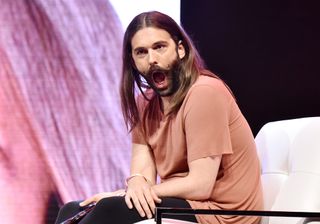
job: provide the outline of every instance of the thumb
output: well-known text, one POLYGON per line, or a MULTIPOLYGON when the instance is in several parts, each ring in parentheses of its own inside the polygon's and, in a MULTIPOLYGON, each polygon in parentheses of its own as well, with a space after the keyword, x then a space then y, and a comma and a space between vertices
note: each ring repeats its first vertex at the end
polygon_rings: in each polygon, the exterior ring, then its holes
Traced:
POLYGON ((85 200, 78 204, 82 207, 83 207, 93 202, 95 202, 95 196, 91 197, 85 200))
POLYGON ((161 203, 162 200, 158 197, 154 190, 151 190, 151 194, 153 198, 153 200, 157 203, 161 203))

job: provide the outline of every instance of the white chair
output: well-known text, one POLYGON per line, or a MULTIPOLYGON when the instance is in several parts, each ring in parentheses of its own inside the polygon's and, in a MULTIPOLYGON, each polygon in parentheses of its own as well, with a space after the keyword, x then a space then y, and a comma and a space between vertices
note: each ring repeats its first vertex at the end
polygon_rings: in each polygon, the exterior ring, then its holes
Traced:
MULTIPOLYGON (((262 127, 255 139, 257 145, 258 155, 262 165, 261 175, 263 188, 265 207, 265 211, 271 211, 308 212, 320 214, 320 117, 310 117, 270 122, 262 127)), ((293 217, 278 217, 274 216, 268 217, 264 216, 260 224, 303 224, 307 223, 311 224, 320 223, 320 218, 313 219, 293 217)), ((176 223, 187 223, 174 220, 164 219, 163 224, 176 223)), ((154 223, 153 219, 142 223, 154 223)))
MULTIPOLYGON (((265 210, 320 212, 320 117, 310 117, 308 118, 303 118, 270 122, 263 126, 255 138, 262 167, 262 178, 265 206, 265 210)), ((262 224, 297 224, 306 221, 302 218, 286 218, 284 223, 284 218, 272 217, 262 219, 262 224)))

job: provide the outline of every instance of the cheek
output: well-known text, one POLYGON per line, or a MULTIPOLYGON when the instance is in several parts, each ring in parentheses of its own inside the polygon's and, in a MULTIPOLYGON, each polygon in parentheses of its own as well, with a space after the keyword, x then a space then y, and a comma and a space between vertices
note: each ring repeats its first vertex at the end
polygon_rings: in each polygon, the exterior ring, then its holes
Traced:
POLYGON ((179 58, 178 53, 177 55, 177 51, 174 51, 172 52, 165 57, 165 66, 169 67, 167 68, 171 67, 171 66, 173 62, 178 60, 179 58))
POLYGON ((137 60, 132 61, 134 62, 136 68, 140 73, 144 73, 146 71, 146 67, 145 63, 142 63, 144 62, 137 60))

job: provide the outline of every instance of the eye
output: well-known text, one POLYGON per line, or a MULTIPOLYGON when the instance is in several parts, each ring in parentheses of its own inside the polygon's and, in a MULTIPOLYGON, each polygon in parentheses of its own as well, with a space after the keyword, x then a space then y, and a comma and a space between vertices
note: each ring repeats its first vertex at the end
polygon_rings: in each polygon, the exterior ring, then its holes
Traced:
POLYGON ((141 57, 145 56, 148 52, 147 49, 139 48, 140 49, 136 49, 134 52, 134 53, 137 57, 141 57))
POLYGON ((166 45, 162 44, 158 44, 154 46, 154 49, 160 52, 164 51, 166 49, 166 45))

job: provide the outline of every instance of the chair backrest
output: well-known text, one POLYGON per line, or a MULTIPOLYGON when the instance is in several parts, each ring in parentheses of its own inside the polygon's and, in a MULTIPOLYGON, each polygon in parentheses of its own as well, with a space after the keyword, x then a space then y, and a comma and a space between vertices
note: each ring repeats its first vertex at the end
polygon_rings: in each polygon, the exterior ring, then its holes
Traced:
MULTIPOLYGON (((265 210, 298 211, 320 212, 320 117, 303 118, 270 122, 263 126, 257 135, 255 139, 262 168, 262 178, 265 206, 265 210)), ((306 220, 302 218, 281 218, 273 217, 263 219, 262 223, 275 224, 281 223, 292 224, 302 223, 306 220)))

